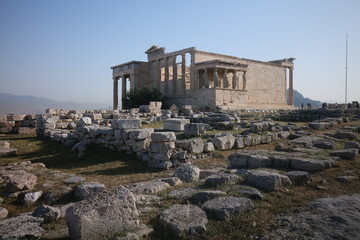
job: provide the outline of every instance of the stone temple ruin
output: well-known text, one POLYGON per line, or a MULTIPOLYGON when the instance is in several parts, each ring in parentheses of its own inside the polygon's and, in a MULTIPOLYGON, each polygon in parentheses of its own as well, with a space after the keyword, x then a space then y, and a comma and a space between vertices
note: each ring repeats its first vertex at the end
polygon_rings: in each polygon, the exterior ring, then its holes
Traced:
POLYGON ((113 71, 113 107, 115 111, 119 107, 118 84, 121 77, 122 83, 122 98, 130 90, 147 86, 158 89, 163 95, 168 97, 170 105, 174 104, 178 106, 191 105, 196 109, 203 110, 228 110, 251 109, 287 109, 292 108, 293 100, 293 71, 295 58, 288 58, 266 62, 241 58, 197 50, 193 47, 169 53, 163 47, 153 46, 145 52, 148 57, 148 62, 132 61, 111 67, 113 71), (289 87, 288 98, 286 92, 289 87))

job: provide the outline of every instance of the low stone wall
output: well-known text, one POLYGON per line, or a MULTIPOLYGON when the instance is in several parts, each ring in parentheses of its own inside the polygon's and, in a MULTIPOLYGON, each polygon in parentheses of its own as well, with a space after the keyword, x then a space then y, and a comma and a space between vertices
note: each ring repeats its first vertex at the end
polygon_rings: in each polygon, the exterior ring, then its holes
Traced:
POLYGON ((9 133, 28 134, 35 133, 36 121, 36 117, 35 115, 15 114, 16 115, 10 114, 12 115, 1 115, 0 118, 0 133, 9 133))
POLYGON ((337 118, 354 116, 360 117, 360 110, 358 109, 324 109, 321 108, 317 109, 302 109, 290 111, 281 111, 281 114, 273 118, 274 120, 299 122, 300 121, 305 122, 309 122, 317 120, 322 120, 328 118, 337 118))

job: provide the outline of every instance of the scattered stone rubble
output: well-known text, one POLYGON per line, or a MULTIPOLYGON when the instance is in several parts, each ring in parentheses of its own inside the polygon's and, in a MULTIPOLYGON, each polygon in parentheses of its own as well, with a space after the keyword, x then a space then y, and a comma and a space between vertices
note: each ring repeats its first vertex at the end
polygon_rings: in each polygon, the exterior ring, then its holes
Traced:
MULTIPOLYGON (((206 232, 209 219, 225 221, 254 209, 253 200, 261 200, 266 198, 266 192, 277 191, 293 186, 309 184, 312 180, 312 173, 336 166, 338 162, 343 160, 352 161, 357 158, 360 147, 358 140, 360 126, 352 125, 334 132, 308 135, 308 131, 329 130, 334 126, 349 121, 348 117, 325 115, 332 118, 315 122, 311 117, 307 126, 292 124, 282 125, 265 118, 258 121, 241 121, 237 113, 194 113, 190 107, 185 107, 180 111, 174 107, 168 111, 161 111, 159 106, 153 103, 130 111, 131 113, 107 111, 70 111, 50 109, 46 113, 27 120, 32 121, 38 135, 62 143, 78 153, 80 158, 86 158, 86 149, 91 143, 118 151, 134 153, 150 167, 165 169, 174 168, 172 177, 135 183, 128 186, 118 186, 107 190, 103 184, 96 182, 87 182, 85 178, 58 172, 50 172, 43 164, 26 162, 0 167, 0 178, 8 198, 20 198, 22 204, 30 205, 39 204, 35 211, 7 219, 8 211, 0 206, 0 235, 5 239, 27 237, 40 238, 44 232, 42 225, 65 218, 67 223, 68 235, 74 239, 138 239, 154 231, 151 227, 141 224, 141 215, 149 211, 158 211, 158 222, 166 230, 177 236, 192 235, 200 235, 206 232), (228 168, 200 169, 192 164, 189 160, 205 152, 239 150, 228 155, 228 168), (243 149, 251 146, 268 143, 280 140, 273 151, 243 149), (143 123, 158 121, 164 121, 164 128, 168 131, 161 131, 151 128, 141 128, 143 123), (222 133, 218 134, 207 133, 213 129, 238 129, 245 129, 241 134, 222 133), (178 200, 177 204, 162 210, 158 206, 163 199, 178 200), (50 176, 48 181, 40 187, 44 190, 38 191, 38 175, 46 173, 50 176), (55 184, 50 178, 60 180, 61 184, 55 184), (341 142, 344 149, 337 148, 341 142), (119 237, 119 233, 124 233, 124 237, 119 237)), ((298 229, 302 228, 298 224, 300 219, 306 218, 308 213, 301 213, 289 220, 298 229)), ((344 183, 358 180, 356 176, 344 175, 335 179, 344 183)), ((321 210, 325 208, 320 200, 312 205, 321 210)), ((21 117, 5 118, 17 122, 24 121, 25 116, 21 121, 21 117)), ((0 141, 0 148, 9 148, 8 142, 0 141)), ((275 233, 282 237, 287 235, 280 230, 275 233)), ((360 219, 354 218, 350 220, 359 223, 360 219)))

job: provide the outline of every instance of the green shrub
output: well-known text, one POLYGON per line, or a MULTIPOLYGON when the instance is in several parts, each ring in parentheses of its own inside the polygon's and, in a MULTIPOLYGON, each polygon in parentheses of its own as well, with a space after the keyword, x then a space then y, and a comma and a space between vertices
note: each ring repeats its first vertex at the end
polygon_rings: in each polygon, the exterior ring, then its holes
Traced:
POLYGON ((142 88, 132 90, 126 94, 125 98, 122 99, 124 104, 123 104, 125 109, 133 108, 137 108, 141 105, 147 105, 152 101, 161 101, 164 107, 165 105, 166 107, 167 97, 162 95, 162 93, 158 90, 154 88, 148 87, 144 87, 142 88))

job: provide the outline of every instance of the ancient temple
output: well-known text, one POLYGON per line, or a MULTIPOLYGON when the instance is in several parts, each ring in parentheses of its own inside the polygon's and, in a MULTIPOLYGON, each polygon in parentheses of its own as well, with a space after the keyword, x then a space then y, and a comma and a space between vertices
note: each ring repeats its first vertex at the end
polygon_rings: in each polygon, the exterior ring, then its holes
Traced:
POLYGON ((276 109, 293 108, 293 71, 295 58, 287 58, 266 62, 241 58, 197 50, 193 47, 169 53, 162 47, 153 46, 145 52, 148 57, 148 62, 133 61, 110 67, 113 71, 113 108, 118 109, 119 98, 118 93, 119 80, 121 79, 122 97, 129 90, 146 86, 150 86, 159 90, 163 95, 168 96, 170 104, 175 104, 179 107, 186 105, 190 105, 200 110, 214 110, 218 109, 227 110, 254 109, 276 109), (289 95, 285 94, 289 88, 289 95))

